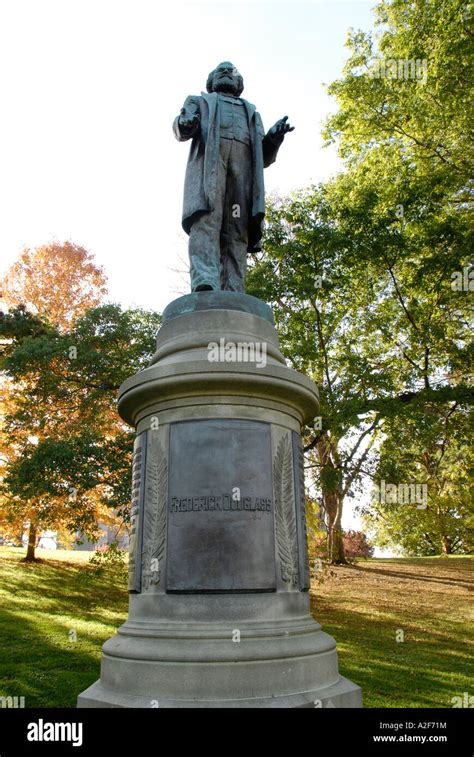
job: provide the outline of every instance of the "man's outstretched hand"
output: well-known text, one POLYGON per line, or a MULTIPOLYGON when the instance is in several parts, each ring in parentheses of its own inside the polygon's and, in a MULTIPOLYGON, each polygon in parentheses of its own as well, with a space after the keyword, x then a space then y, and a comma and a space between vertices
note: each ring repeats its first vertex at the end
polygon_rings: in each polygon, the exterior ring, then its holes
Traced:
POLYGON ((291 126, 287 122, 289 116, 285 116, 278 120, 271 128, 268 133, 268 135, 273 141, 277 142, 281 142, 284 138, 287 133, 293 131, 295 127, 291 126))
POLYGON ((186 114, 186 109, 182 107, 178 121, 179 127, 182 132, 188 134, 192 134, 195 130, 199 124, 200 120, 199 114, 192 115, 190 114, 186 114))

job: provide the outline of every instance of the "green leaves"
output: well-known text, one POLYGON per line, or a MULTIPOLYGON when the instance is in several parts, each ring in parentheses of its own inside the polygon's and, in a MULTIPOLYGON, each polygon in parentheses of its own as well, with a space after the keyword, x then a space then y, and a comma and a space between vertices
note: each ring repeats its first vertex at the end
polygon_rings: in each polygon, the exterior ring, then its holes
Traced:
MULTIPOLYGON (((472 202, 472 110, 467 107, 472 76, 472 37, 462 0, 427 0, 423 2, 380 2, 376 9, 380 30, 378 38, 353 30, 348 39, 350 55, 341 78, 328 88, 339 104, 337 113, 329 118, 325 131, 326 140, 337 143, 346 169, 324 185, 314 186, 285 199, 275 198, 269 203, 264 254, 256 259, 249 275, 250 291, 273 304, 284 354, 296 368, 311 375, 320 387, 323 435, 308 430, 307 448, 312 456, 310 464, 327 507, 340 515, 344 494, 379 462, 379 471, 391 454, 407 452, 419 463, 415 471, 406 460, 396 472, 403 482, 402 467, 419 476, 431 454, 429 431, 453 411, 457 418, 474 399, 468 377, 472 375, 469 292, 452 287, 453 276, 467 270, 473 235, 468 209, 472 202), (384 440, 379 454, 376 450, 381 429, 384 440)), ((455 463, 459 440, 452 433, 445 441, 446 478, 462 474, 455 463)))
POLYGON ((116 392, 123 380, 146 366, 154 350, 156 335, 161 319, 158 314, 137 309, 123 311, 118 305, 105 305, 87 311, 68 332, 61 334, 20 308, 0 319, 3 336, 10 338, 3 368, 11 381, 10 408, 7 412, 4 433, 7 444, 16 451, 6 468, 3 489, 10 513, 34 514, 39 525, 53 527, 62 524, 73 530, 80 528, 91 534, 96 524, 97 507, 106 506, 120 512, 127 518, 130 495, 130 476, 133 433, 125 428, 116 412, 116 392))
POLYGON ((394 144, 415 162, 419 171, 426 173, 434 169, 439 177, 455 186, 464 187, 470 178, 469 154, 472 147, 472 110, 469 105, 472 82, 472 34, 464 0, 428 0, 422 3, 408 3, 404 0, 378 3, 376 11, 381 31, 375 46, 373 35, 353 31, 349 35, 347 44, 351 53, 344 70, 344 77, 330 85, 329 92, 338 100, 339 110, 327 123, 325 134, 328 141, 338 141, 341 155, 350 160, 358 160, 377 145, 387 148, 394 144), (418 68, 412 65, 418 61, 418 68))

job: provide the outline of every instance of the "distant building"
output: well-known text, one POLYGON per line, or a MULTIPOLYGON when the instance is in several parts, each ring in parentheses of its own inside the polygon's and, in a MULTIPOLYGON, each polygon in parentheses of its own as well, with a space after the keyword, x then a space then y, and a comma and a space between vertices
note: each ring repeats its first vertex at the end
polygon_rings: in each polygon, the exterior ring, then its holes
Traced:
MULTIPOLYGON (((37 548, 48 549, 58 549, 57 538, 57 532, 51 530, 47 530, 42 532, 40 536, 37 544, 37 548)), ((25 536, 23 540, 25 543, 25 536)), ((26 544, 28 540, 26 537, 26 544)))
MULTIPOLYGON (((75 540, 71 547, 65 545, 58 541, 58 535, 57 531, 49 530, 42 531, 39 537, 36 547, 38 549, 69 549, 83 551, 93 551, 100 547, 108 545, 116 541, 121 549, 128 549, 129 545, 129 535, 123 524, 112 526, 99 523, 98 527, 101 531, 101 537, 96 541, 92 541, 80 531, 76 531, 75 540), (75 543, 78 541, 82 542, 79 544, 75 543)), ((28 533, 26 530, 22 536, 22 543, 25 548, 28 543, 28 533)))
POLYGON ((74 544, 72 548, 75 550, 84 551, 92 551, 100 547, 108 545, 117 541, 119 547, 123 549, 128 549, 129 545, 129 536, 127 532, 123 530, 123 526, 108 526, 103 524, 99 524, 102 534, 98 541, 93 542, 86 536, 79 531, 76 534, 76 541, 80 541, 80 544, 74 544))

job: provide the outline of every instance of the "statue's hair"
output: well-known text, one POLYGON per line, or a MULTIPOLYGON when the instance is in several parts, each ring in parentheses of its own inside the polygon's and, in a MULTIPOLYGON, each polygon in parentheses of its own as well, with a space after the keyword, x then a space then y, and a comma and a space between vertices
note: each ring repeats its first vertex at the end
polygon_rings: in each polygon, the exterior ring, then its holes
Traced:
MULTIPOLYGON (((228 61, 223 61, 214 69, 209 73, 206 84, 206 89, 209 93, 213 92, 213 79, 215 72, 219 66, 223 63, 231 63, 228 61)), ((244 88, 243 78, 239 72, 237 77, 238 83, 238 89, 237 96, 240 96, 244 88)))

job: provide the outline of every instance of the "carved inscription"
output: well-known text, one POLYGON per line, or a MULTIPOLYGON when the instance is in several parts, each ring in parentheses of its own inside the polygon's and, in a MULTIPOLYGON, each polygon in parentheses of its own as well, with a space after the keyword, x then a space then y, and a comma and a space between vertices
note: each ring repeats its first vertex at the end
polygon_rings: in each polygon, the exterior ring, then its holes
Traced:
POLYGON ((225 494, 220 496, 211 496, 172 498, 170 504, 170 512, 205 512, 214 511, 227 512, 246 511, 271 512, 272 508, 272 498, 245 497, 235 500, 231 494, 225 494))

